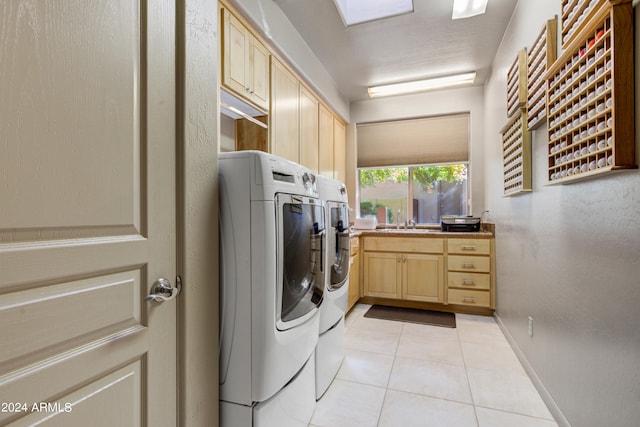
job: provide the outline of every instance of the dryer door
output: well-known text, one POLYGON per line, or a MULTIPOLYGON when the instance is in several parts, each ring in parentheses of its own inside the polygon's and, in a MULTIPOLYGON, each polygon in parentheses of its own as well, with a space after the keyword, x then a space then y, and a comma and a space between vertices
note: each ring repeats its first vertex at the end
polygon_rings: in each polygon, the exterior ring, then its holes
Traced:
POLYGON ((329 239, 329 255, 330 279, 329 290, 339 289, 345 282, 348 276, 349 269, 350 249, 348 206, 346 203, 329 202, 330 220, 329 239))
POLYGON ((279 330, 284 330, 297 326, 315 315, 322 300, 325 276, 323 261, 324 257, 326 232, 323 202, 315 198, 286 194, 276 194, 277 217, 277 265, 278 283, 277 296, 278 307, 276 325, 279 330))

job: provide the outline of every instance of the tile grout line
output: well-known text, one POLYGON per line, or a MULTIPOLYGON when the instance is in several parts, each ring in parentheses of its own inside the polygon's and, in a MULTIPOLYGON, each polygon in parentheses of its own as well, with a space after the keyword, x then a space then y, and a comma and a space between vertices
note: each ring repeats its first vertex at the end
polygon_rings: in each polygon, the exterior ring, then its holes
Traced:
POLYGON ((477 412, 477 408, 476 403, 473 391, 470 382, 468 370, 467 363, 464 352, 460 335, 460 331, 458 325, 458 316, 456 316, 456 334, 458 342, 462 356, 462 360, 464 367, 465 373, 465 377, 467 381, 467 385, 469 389, 469 393, 471 397, 472 406, 473 406, 474 415, 476 422, 476 426, 480 427, 480 424, 477 412))
POLYGON ((394 368, 396 363, 397 357, 397 353, 399 348, 400 340, 404 331, 405 323, 401 322, 400 332, 398 336, 398 341, 395 350, 393 354, 393 360, 391 365, 391 369, 385 385, 384 397, 382 401, 382 405, 381 405, 376 424, 376 427, 379 427, 381 418, 382 412, 384 408, 385 402, 387 399, 387 393, 389 389, 389 385, 394 368))

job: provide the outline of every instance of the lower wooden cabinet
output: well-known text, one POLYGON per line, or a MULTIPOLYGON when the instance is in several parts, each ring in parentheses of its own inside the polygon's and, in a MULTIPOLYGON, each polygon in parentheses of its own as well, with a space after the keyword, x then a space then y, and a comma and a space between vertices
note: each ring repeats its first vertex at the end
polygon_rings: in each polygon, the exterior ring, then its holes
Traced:
POLYGON ((494 252, 492 239, 464 239, 448 238, 448 244, 447 299, 448 304, 453 304, 486 308, 494 308, 493 276, 494 252))
POLYGON ((364 297, 390 299, 398 301, 419 302, 490 309, 494 309, 494 239, 484 238, 472 239, 446 236, 446 238, 421 236, 411 237, 385 236, 363 236, 362 288, 364 297))
POLYGON ((404 254, 403 266, 402 297, 408 300, 431 302, 444 302, 444 280, 443 255, 417 254, 404 254))
POLYGON ((397 299, 401 298, 401 282, 402 278, 401 261, 401 254, 396 253, 374 252, 364 252, 364 295, 368 296, 397 299))
POLYGON ((359 237, 352 237, 350 240, 350 261, 349 280, 348 299, 347 312, 359 301, 361 295, 360 290, 360 264, 359 241, 359 237))
POLYGON ((483 307, 490 307, 491 303, 490 298, 490 293, 485 291, 474 291, 462 289, 448 289, 448 303, 451 304, 467 305, 483 307))
MULTIPOLYGON (((367 251, 367 247, 376 248, 380 246, 380 241, 369 241, 365 237, 364 270, 364 292, 365 296, 440 303, 444 302, 444 258, 442 253, 436 254, 393 252, 381 252, 367 251)), ((410 238, 405 239, 399 238, 394 238, 389 243, 396 243, 401 247, 412 247, 419 248, 423 245, 414 245, 416 239, 410 238)))

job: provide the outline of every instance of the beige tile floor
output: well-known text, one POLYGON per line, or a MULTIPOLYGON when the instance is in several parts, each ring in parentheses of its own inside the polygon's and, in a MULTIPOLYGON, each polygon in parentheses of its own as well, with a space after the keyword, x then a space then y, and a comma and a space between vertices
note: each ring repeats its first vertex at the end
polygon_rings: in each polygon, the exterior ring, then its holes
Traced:
POLYGON ((358 304, 347 316, 345 341, 346 355, 338 374, 324 396, 317 403, 310 427, 412 427, 417 426, 440 427, 557 427, 556 423, 531 382, 493 318, 456 314, 457 328, 447 328, 365 318, 364 314, 370 306, 358 304))

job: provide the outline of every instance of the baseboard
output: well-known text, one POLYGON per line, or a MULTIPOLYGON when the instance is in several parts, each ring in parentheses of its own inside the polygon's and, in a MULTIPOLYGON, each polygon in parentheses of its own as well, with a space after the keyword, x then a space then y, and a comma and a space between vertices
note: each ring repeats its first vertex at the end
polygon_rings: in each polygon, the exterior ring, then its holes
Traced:
POLYGON ((497 313, 495 313, 494 317, 498 325, 502 331, 532 382, 554 418, 560 427, 571 427, 571 425, 562 412, 542 382, 518 345, 502 321, 497 313))

